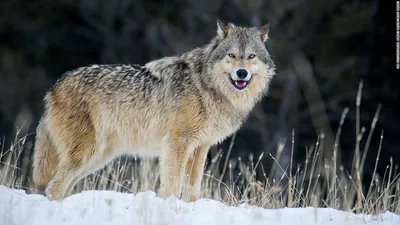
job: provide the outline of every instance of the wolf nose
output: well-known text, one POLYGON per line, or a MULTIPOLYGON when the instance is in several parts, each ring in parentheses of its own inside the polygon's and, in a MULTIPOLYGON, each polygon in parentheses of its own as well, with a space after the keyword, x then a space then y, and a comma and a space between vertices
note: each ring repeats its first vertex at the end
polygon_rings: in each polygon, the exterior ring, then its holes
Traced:
POLYGON ((238 69, 240 70, 236 70, 238 71, 236 72, 238 77, 241 79, 242 79, 246 78, 248 74, 247 71, 248 70, 242 69, 238 69))

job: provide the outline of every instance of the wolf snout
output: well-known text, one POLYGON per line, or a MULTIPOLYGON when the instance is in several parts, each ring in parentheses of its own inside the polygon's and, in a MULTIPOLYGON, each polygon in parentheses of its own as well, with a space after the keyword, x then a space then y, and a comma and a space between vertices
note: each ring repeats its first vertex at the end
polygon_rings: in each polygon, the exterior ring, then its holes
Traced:
POLYGON ((238 90, 245 90, 252 77, 252 74, 248 72, 248 70, 241 68, 242 69, 238 69, 231 74, 231 81, 234 87, 238 90))
POLYGON ((236 81, 238 80, 249 81, 251 78, 251 74, 247 69, 241 68, 240 69, 236 69, 238 70, 232 72, 231 75, 231 79, 236 81))
POLYGON ((236 71, 236 73, 238 77, 238 78, 243 79, 245 79, 248 75, 248 74, 247 70, 243 69, 240 69, 236 71))

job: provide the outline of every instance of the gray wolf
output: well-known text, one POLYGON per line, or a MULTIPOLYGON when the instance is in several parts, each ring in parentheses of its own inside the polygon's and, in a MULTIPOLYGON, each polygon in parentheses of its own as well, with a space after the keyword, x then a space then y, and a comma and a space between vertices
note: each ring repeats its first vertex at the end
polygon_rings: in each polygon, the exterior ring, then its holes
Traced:
POLYGON ((61 200, 70 195, 73 188, 80 179, 99 169, 120 155, 136 155, 144 157, 159 157, 160 167, 160 196, 165 198, 171 195, 180 198, 184 185, 188 194, 182 198, 188 201, 196 201, 200 196, 200 188, 203 169, 210 146, 222 141, 239 129, 255 105, 267 93, 270 82, 275 73, 275 66, 265 46, 268 37, 269 25, 258 27, 241 27, 230 23, 226 24, 217 20, 217 33, 211 41, 203 46, 176 56, 157 59, 142 66, 134 64, 128 65, 92 65, 79 68, 66 72, 44 96, 45 110, 37 128, 36 140, 34 148, 33 179, 36 188, 45 192, 50 200, 61 200))

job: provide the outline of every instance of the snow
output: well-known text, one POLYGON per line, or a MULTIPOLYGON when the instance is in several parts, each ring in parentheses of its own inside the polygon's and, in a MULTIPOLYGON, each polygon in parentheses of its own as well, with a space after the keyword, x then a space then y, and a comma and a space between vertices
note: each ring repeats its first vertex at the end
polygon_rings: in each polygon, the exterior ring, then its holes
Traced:
POLYGON ((172 196, 165 200, 157 197, 155 193, 150 191, 134 194, 121 193, 110 191, 88 191, 68 197, 61 202, 50 201, 42 195, 28 195, 22 190, 9 189, 0 185, 0 225, 7 225, 76 225, 80 224, 91 225, 118 225, 125 224, 140 225, 168 225, 196 225, 205 224, 209 225, 216 224, 220 225, 231 224, 245 225, 249 224, 256 225, 266 224, 271 225, 288 225, 292 224, 301 225, 327 224, 331 225, 356 224, 368 225, 372 224, 393 225, 400 225, 400 216, 392 213, 386 212, 374 217, 369 215, 346 212, 325 208, 288 208, 272 210, 246 205, 235 207, 225 205, 217 201, 205 199, 201 199, 193 203, 187 203, 172 196))

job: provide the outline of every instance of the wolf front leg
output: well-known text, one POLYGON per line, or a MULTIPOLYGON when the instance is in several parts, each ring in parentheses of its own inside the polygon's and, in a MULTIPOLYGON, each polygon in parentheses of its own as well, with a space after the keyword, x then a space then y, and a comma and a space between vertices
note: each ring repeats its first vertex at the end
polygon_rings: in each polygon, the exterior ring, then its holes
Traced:
POLYGON ((163 152, 160 161, 160 169, 161 174, 160 178, 161 184, 160 197, 166 198, 173 194, 176 198, 180 198, 182 189, 185 170, 189 157, 192 151, 185 143, 179 141, 173 140, 163 152))
POLYGON ((199 199, 201 190, 201 182, 202 180, 205 163, 210 146, 206 145, 204 146, 198 147, 193 153, 186 166, 186 175, 185 173, 186 179, 185 178, 186 183, 185 186, 186 186, 184 198, 187 201, 193 202, 199 199))
POLYGON ((176 117, 172 123, 169 133, 167 144, 167 148, 163 150, 160 158, 161 180, 161 188, 160 195, 165 198, 170 196, 172 193, 175 197, 180 198, 182 190, 185 172, 188 161, 194 150, 198 147, 199 143, 204 143, 203 127, 204 127, 206 116, 204 108, 201 102, 195 95, 189 95, 180 99, 180 104, 177 108, 176 117))

